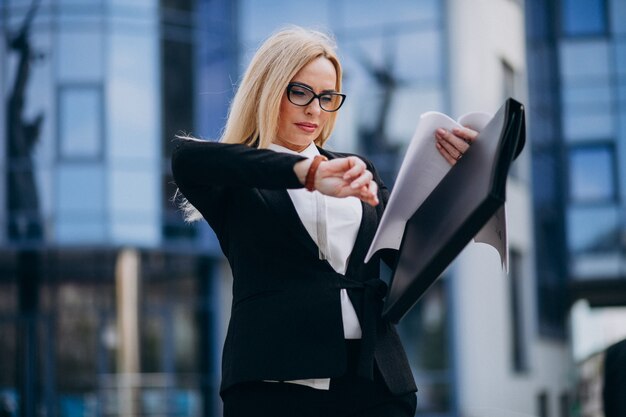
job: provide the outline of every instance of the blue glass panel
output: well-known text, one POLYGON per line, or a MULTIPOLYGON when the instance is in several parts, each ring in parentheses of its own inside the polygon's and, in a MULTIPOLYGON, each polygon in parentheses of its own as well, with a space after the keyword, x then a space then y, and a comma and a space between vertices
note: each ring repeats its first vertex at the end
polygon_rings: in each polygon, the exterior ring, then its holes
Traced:
POLYGON ((590 83, 563 83, 562 97, 563 103, 563 117, 564 133, 566 140, 570 141, 599 139, 603 140, 613 137, 615 128, 614 111, 614 88, 608 78, 602 78, 590 83))
POLYGON ((613 91, 610 67, 610 50, 607 41, 586 40, 584 41, 571 41, 563 42, 559 51, 561 63, 563 110, 563 119, 564 133, 567 140, 605 139, 613 136, 615 124, 613 110, 613 91))
POLYGON ((104 169, 98 164, 61 164, 58 169, 57 175, 56 223, 56 236, 59 242, 63 243, 90 242, 103 242, 106 237, 105 210, 105 184, 104 169))
POLYGON ((617 154, 618 160, 617 164, 618 168, 618 182, 621 188, 621 200, 626 202, 626 79, 620 86, 622 101, 618 125, 618 132, 616 140, 617 146, 617 154))
POLYGON ((534 152, 532 160, 533 182, 533 199, 536 206, 548 206, 553 205, 557 193, 556 186, 558 175, 556 156, 553 152, 534 152))
POLYGON ((69 87, 60 89, 59 106, 59 153, 62 158, 96 158, 101 156, 102 148, 102 102, 101 91, 98 87, 90 88, 69 87))
POLYGON ((280 28, 289 25, 297 25, 319 29, 324 31, 329 29, 329 8, 328 1, 318 1, 313 8, 310 3, 285 0, 267 0, 262 2, 253 0, 243 0, 240 9, 240 17, 242 38, 244 42, 250 45, 250 49, 254 50, 261 41, 280 28))
POLYGON ((596 252, 609 252, 614 251, 616 247, 616 240, 619 230, 619 212, 615 206, 606 206, 602 207, 570 207, 567 216, 567 226, 568 232, 567 237, 569 250, 574 254, 596 252))
POLYGON ((606 29, 606 7, 605 0, 561 0, 561 11, 563 30, 566 35, 579 35, 602 34, 606 29))
POLYGON ((57 38, 58 46, 56 60, 59 80, 73 82, 85 81, 92 82, 101 82, 103 77, 103 72, 105 65, 103 55, 104 41, 102 33, 95 31, 71 31, 63 30, 58 33, 57 38))
POLYGON ((103 4, 104 0, 56 0, 60 6, 88 6, 99 5, 103 4))
POLYGON ((623 0, 608 0, 610 5, 610 13, 609 13, 611 24, 611 29, 614 33, 619 34, 626 34, 626 2, 623 0))
POLYGON ((110 70, 109 81, 107 85, 108 149, 109 157, 126 159, 153 160, 160 150, 160 94, 158 58, 158 45, 156 34, 148 32, 143 36, 134 36, 115 33, 110 35, 110 70))
POLYGON ((414 80, 421 84, 430 83, 438 83, 443 81, 444 73, 442 59, 442 49, 441 32, 437 30, 430 30, 428 31, 417 31, 400 35, 394 38, 395 54, 391 55, 394 60, 394 72, 400 81, 405 85, 410 83, 414 80), (427 61, 428 65, 424 65, 427 61))
POLYGON ((592 111, 571 111, 566 107, 563 114, 564 120, 564 133, 565 137, 568 141, 591 140, 605 140, 614 136, 614 128, 615 122, 613 113, 600 110, 592 111))
POLYGON ((559 51, 561 74, 565 82, 572 81, 581 82, 601 78, 608 77, 609 73, 610 51, 608 42, 603 40, 579 40, 574 41, 562 41, 559 51))
POLYGON ((569 175, 570 199, 576 202, 584 202, 605 201, 613 199, 615 195, 614 161, 613 148, 609 146, 600 146, 594 147, 589 146, 570 149, 569 158, 569 175))
POLYGON ((152 169, 143 165, 133 169, 115 167, 109 174, 110 194, 110 200, 111 236, 114 242, 139 243, 149 245, 154 245, 158 243, 160 228, 160 214, 159 171, 153 167, 152 169))
POLYGON ((403 0, 384 2, 377 0, 364 0, 356 1, 344 0, 341 5, 341 26, 347 29, 358 28, 363 28, 369 30, 375 29, 378 27, 385 27, 389 30, 404 28, 403 23, 410 23, 410 30, 425 29, 418 24, 433 25, 437 23, 440 15, 441 2, 434 0, 403 0))
MULTIPOLYGON (((626 37, 614 42, 615 49, 615 53, 616 71, 619 77, 626 80, 626 37)), ((626 26, 626 23, 623 25, 626 26)))
POLYGON ((156 12, 158 8, 159 2, 158 0, 134 0, 130 1, 126 0, 101 0, 108 4, 109 10, 115 15, 120 16, 120 13, 132 16, 133 17, 141 17, 134 14, 138 13, 141 14, 147 12, 156 12))

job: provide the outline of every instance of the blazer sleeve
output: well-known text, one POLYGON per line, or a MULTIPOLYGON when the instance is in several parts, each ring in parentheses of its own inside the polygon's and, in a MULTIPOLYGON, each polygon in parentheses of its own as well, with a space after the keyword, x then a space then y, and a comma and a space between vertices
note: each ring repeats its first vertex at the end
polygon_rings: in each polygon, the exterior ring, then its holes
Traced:
POLYGON ((218 186, 260 188, 274 189, 287 188, 303 188, 293 169, 294 164, 306 158, 295 155, 275 152, 271 150, 253 148, 243 145, 184 139, 180 139, 172 155, 172 173, 179 188, 192 188, 218 186))
POLYGON ((245 145, 220 143, 200 140, 180 139, 173 152, 171 163, 173 177, 177 186, 186 199, 201 213, 215 231, 219 233, 225 222, 230 188, 259 188, 276 189, 299 188, 303 187, 293 169, 294 164, 306 158, 300 156, 275 152, 270 150, 251 148, 245 145))

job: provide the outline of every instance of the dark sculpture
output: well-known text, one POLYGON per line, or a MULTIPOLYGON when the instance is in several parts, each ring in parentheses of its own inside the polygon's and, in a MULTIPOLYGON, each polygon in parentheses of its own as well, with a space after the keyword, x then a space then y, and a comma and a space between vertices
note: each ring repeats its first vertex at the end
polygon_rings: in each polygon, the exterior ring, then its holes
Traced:
POLYGON ((39 202, 34 173, 33 151, 38 140, 44 116, 41 112, 32 121, 26 121, 23 116, 26 88, 33 60, 41 59, 41 54, 34 54, 28 38, 31 25, 40 1, 35 0, 28 12, 20 29, 14 37, 8 39, 9 49, 14 51, 20 56, 14 85, 8 98, 7 107, 7 159, 8 163, 7 176, 8 208, 8 236, 11 241, 40 240, 43 236, 43 230, 39 206, 39 202))
POLYGON ((18 291, 19 324, 18 328, 17 361, 17 387, 19 395, 19 415, 25 417, 35 417, 39 405, 39 365, 38 361, 39 343, 38 333, 39 313, 39 293, 41 274, 41 249, 38 245, 44 237, 34 170, 33 152, 38 140, 44 117, 42 112, 29 122, 24 119, 25 95, 32 64, 36 59, 41 59, 42 55, 34 53, 29 42, 29 32, 40 0, 34 0, 17 34, 8 38, 8 48, 18 54, 18 64, 14 85, 9 94, 7 104, 6 132, 7 136, 7 187, 8 237, 11 242, 19 244, 16 259, 16 276, 18 291))
POLYGON ((391 106, 393 97, 396 91, 403 83, 393 72, 394 66, 394 49, 392 45, 388 45, 385 49, 387 53, 383 64, 375 64, 361 51, 356 50, 356 58, 369 74, 373 80, 377 91, 381 94, 376 102, 377 106, 375 113, 375 122, 371 128, 363 126, 359 127, 359 137, 363 152, 374 162, 384 183, 389 187, 393 185, 398 166, 400 146, 389 143, 387 128, 387 121, 391 106))

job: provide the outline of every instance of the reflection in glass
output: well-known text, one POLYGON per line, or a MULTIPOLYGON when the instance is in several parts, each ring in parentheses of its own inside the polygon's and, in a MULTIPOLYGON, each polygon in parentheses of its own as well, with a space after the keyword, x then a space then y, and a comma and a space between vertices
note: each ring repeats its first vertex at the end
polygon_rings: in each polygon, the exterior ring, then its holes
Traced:
POLYGON ((569 156, 570 175, 569 178, 570 200, 574 202, 588 202, 607 201, 612 200, 615 196, 614 157, 613 152, 613 148, 609 146, 584 146, 586 147, 571 148, 569 156))

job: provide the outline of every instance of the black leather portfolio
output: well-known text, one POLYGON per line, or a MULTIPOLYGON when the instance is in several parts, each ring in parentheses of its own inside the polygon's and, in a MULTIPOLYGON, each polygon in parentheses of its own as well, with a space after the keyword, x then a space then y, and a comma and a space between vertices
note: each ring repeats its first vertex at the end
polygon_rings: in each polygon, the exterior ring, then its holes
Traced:
POLYGON ((523 149, 525 142, 525 118, 523 104, 509 98, 480 133, 466 153, 451 169, 407 222, 399 252, 399 261, 393 275, 383 311, 383 316, 396 324, 439 277, 445 269, 505 202, 506 182, 511 163, 523 149))

